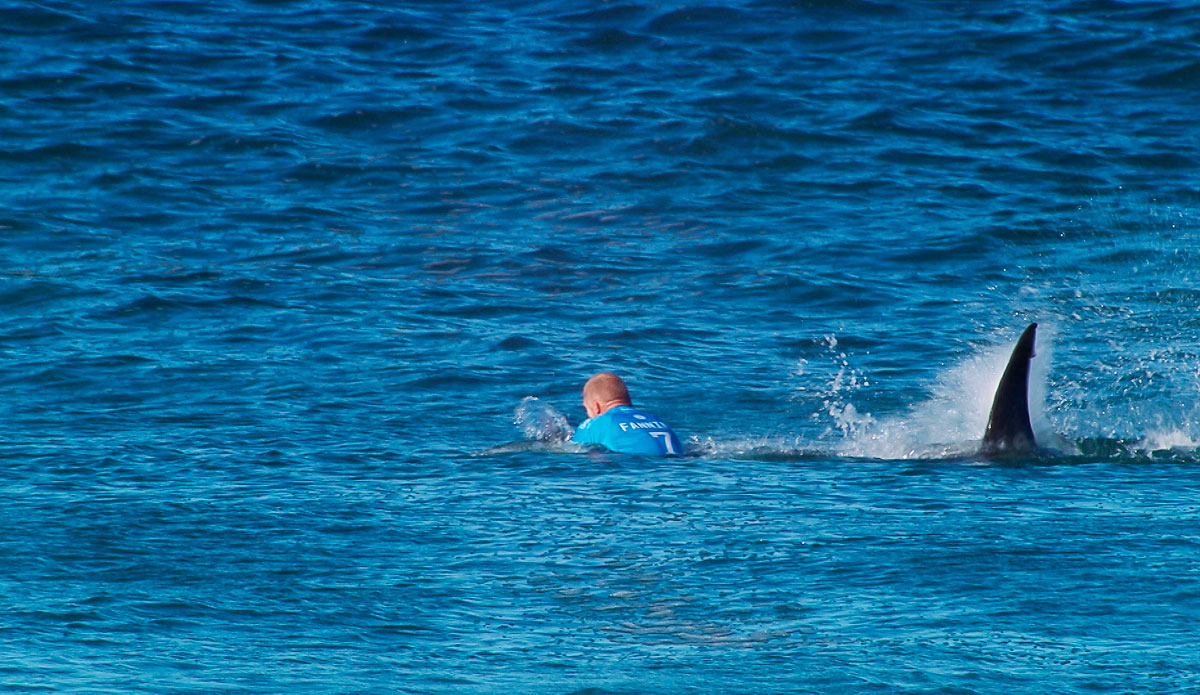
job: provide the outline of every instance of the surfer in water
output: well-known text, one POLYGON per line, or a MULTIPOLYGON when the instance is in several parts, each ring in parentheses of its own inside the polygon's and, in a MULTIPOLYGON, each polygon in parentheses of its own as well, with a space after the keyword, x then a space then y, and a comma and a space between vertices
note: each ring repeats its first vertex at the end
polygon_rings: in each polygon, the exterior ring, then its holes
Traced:
POLYGON ((664 456, 683 456, 684 448, 675 432, 657 417, 633 406, 627 386, 618 375, 608 372, 602 372, 593 376, 585 383, 582 393, 583 406, 589 417, 575 431, 573 439, 576 443, 600 445, 614 452, 664 456))

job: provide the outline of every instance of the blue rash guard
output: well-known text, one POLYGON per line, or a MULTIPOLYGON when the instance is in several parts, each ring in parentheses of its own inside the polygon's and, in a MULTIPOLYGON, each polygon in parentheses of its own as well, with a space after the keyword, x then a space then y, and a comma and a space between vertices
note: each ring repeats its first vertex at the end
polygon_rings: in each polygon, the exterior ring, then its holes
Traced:
POLYGON ((677 435, 664 423, 655 416, 630 406, 615 406, 599 416, 584 421, 575 431, 572 441, 582 444, 599 444, 615 452, 664 456, 680 456, 684 454, 684 449, 677 435))

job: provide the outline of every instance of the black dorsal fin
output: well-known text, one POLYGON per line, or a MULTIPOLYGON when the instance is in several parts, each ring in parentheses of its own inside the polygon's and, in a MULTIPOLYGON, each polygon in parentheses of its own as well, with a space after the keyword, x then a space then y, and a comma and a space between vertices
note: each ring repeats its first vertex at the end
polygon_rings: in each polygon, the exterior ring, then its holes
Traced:
POLYGON ((1028 402, 1028 380, 1031 360, 1034 355, 1034 347, 1037 324, 1032 322, 1023 332, 1017 342, 996 391, 980 453, 987 455, 1028 452, 1036 448, 1036 444, 1030 420, 1028 402))

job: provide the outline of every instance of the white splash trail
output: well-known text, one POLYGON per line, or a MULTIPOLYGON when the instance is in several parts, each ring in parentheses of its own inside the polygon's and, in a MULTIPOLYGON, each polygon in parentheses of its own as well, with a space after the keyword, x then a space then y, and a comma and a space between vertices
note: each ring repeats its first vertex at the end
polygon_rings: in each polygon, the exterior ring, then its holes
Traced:
MULTIPOLYGON (((835 399, 827 404, 827 411, 844 438, 836 447, 836 454, 849 457, 891 459, 940 458, 973 455, 977 450, 986 425, 995 391, 1011 354, 1012 344, 999 344, 980 351, 945 370, 931 387, 931 397, 914 404, 903 414, 876 419, 869 413, 860 413, 853 404, 835 399)), ((1046 379, 1052 355, 1052 331, 1042 330, 1031 369, 1029 394, 1032 425, 1039 441, 1059 443, 1045 414, 1046 379)), ((836 391, 842 387, 839 383, 831 386, 836 391)))

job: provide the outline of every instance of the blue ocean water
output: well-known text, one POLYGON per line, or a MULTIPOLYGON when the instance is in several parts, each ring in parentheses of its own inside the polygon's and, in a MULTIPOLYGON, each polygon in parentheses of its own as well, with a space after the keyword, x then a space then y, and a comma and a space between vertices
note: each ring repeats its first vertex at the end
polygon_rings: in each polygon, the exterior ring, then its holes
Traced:
POLYGON ((1200 8, 1182 1, 1044 0, 1025 2, 846 1, 374 3, 321 0, 0 2, 0 378, 8 395, 0 407, 0 691, 127 693, 986 693, 1185 692, 1200 681, 1200 63, 1200 8), (602 368, 624 374, 638 403, 674 425, 692 455, 664 461, 580 451, 555 437, 583 418, 578 389, 602 368), (1035 427, 1047 451, 995 462, 974 455, 1011 341, 1032 320, 1041 325, 1033 382, 1035 427))

